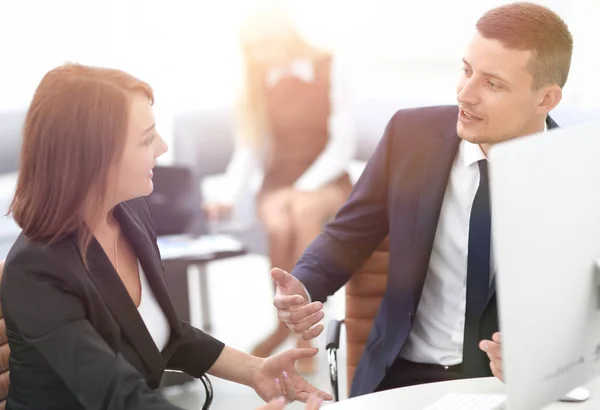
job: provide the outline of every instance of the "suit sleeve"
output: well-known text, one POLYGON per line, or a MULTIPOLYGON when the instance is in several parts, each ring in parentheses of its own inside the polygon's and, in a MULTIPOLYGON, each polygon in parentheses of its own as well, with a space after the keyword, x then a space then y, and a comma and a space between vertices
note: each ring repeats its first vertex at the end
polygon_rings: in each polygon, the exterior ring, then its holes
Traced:
POLYGON ((178 408, 160 397, 148 387, 142 375, 121 355, 113 351, 96 331, 87 319, 84 305, 80 297, 71 289, 65 278, 69 274, 60 271, 61 265, 42 253, 33 251, 15 256, 6 266, 2 286, 2 304, 8 330, 17 334, 27 343, 38 351, 76 397, 85 409, 111 408, 116 410, 126 409, 174 410, 178 408))
POLYGON ((180 321, 184 337, 180 339, 178 347, 170 358, 167 364, 168 368, 182 371, 196 378, 203 376, 209 370, 219 357, 224 348, 224 344, 186 322, 180 321))
POLYGON ((388 185, 392 140, 396 115, 390 121, 379 144, 354 188, 347 203, 340 209, 335 218, 305 251, 292 272, 304 285, 313 301, 324 301, 343 286, 350 278, 356 269, 362 266, 366 260, 387 235, 389 231, 388 210, 388 185))

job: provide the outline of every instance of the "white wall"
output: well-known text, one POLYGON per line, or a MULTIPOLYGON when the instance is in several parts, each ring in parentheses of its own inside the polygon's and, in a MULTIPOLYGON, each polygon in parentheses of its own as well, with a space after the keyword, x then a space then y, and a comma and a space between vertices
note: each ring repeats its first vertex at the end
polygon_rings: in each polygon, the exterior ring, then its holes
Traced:
MULTIPOLYGON (((238 69, 234 26, 251 0, 1 0, 0 5, 0 37, 2 41, 0 73, 0 109, 25 108, 42 74, 53 67, 66 61, 119 67, 151 83, 156 91, 159 127, 168 139, 169 119, 173 112, 185 109, 229 104, 235 93, 238 69)), ((453 101, 455 84, 460 68, 460 57, 477 19, 486 9, 508 2, 497 0, 295 0, 290 3, 303 30, 316 41, 335 48, 347 61, 358 97, 393 98, 423 102, 453 101)), ((570 26, 576 42, 571 79, 565 90, 565 105, 599 108, 600 84, 595 79, 600 67, 594 40, 600 38, 600 28, 596 18, 600 13, 600 2, 596 0, 539 0, 561 14, 570 26)))

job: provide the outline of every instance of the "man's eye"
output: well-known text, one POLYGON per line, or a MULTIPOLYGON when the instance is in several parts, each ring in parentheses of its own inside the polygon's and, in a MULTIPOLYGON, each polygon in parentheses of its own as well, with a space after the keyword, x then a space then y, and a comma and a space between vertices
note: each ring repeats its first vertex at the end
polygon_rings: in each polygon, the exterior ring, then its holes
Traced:
POLYGON ((496 83, 492 81, 488 81, 488 84, 490 88, 494 89, 498 89, 500 86, 496 83))

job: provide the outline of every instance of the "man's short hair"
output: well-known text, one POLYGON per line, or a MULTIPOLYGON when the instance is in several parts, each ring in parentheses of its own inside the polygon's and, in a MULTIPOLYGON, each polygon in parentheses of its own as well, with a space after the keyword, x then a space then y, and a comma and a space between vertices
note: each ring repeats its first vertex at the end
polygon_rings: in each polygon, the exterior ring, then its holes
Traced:
POLYGON ((533 52, 528 68, 533 77, 533 88, 538 89, 549 84, 557 84, 562 88, 566 84, 571 62, 573 46, 572 36, 565 22, 554 12, 548 8, 537 4, 526 2, 519 2, 498 7, 486 12, 478 21, 476 25, 477 31, 485 38, 499 41, 505 48, 520 50, 529 50, 533 52))

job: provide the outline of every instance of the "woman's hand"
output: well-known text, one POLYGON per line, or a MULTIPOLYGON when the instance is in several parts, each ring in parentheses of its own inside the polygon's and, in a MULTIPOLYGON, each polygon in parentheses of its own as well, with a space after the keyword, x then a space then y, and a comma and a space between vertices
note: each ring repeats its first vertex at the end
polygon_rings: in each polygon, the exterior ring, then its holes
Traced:
POLYGON ((305 349, 293 349, 270 357, 262 360, 260 365, 252 377, 250 385, 263 400, 267 401, 280 396, 284 396, 289 403, 296 400, 306 403, 311 395, 315 395, 324 400, 333 400, 332 396, 314 387, 298 374, 295 368, 296 361, 308 358, 315 356, 318 351, 315 347, 305 349))
MULTIPOLYGON (((257 409, 258 410, 280 410, 284 409, 287 400, 283 397, 272 400, 267 404, 257 409)), ((316 410, 320 409, 322 401, 321 397, 314 395, 312 395, 309 399, 306 405, 304 410, 316 410)))

